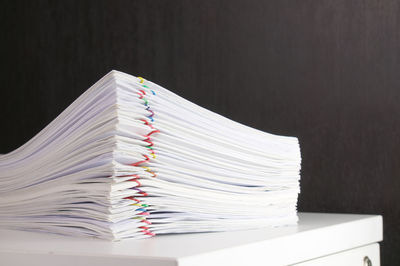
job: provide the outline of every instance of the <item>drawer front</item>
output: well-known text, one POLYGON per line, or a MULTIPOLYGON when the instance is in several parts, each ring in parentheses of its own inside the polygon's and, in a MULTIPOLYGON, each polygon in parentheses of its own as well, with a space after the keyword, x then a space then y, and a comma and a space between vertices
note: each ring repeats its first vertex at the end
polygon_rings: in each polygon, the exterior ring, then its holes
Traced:
POLYGON ((375 243, 377 244, 373 244, 349 250, 337 253, 327 256, 315 259, 293 265, 300 266, 380 266, 379 244, 375 243))

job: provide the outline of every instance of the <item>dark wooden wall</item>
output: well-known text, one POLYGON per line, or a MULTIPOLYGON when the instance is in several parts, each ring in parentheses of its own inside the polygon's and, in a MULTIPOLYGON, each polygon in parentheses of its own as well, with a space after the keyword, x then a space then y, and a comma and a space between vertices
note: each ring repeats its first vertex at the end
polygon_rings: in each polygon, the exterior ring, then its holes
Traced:
POLYGON ((32 137, 55 117, 94 82, 112 69, 143 76, 209 109, 246 124, 272 133, 298 136, 301 143, 303 162, 299 210, 305 211, 380 214, 384 215, 385 237, 382 247, 384 265, 398 265, 400 258, 400 1, 389 0, 247 1, 220 1, 2 1, 0 5, 1 89, 1 131, 0 152, 5 153, 16 148, 32 137))

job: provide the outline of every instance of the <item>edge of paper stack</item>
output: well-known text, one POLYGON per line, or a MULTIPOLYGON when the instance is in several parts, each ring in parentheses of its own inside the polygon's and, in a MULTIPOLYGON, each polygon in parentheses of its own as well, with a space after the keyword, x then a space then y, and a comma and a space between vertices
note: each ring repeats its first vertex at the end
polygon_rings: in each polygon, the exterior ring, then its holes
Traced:
POLYGON ((301 155, 297 138, 273 135, 243 125, 200 107, 149 81, 120 72, 111 71, 83 94, 36 136, 15 151, 0 156, 0 228, 48 232, 76 236, 87 236, 113 240, 129 238, 146 238, 156 234, 239 230, 297 224, 296 206, 299 190, 301 155))

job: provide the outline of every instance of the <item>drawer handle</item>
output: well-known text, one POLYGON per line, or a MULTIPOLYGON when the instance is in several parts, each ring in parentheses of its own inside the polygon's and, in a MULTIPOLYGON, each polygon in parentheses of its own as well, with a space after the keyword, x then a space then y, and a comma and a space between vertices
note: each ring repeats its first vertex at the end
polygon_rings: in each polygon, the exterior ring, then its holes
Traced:
POLYGON ((363 260, 364 261, 363 266, 372 266, 372 263, 369 257, 367 256, 365 256, 363 260))

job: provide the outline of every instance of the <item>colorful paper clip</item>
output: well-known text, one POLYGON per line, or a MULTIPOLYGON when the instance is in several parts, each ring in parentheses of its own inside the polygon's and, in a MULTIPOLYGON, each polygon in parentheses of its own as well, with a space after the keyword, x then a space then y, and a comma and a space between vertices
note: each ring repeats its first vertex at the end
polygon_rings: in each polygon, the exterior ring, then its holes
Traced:
POLYGON ((149 225, 153 224, 145 218, 144 219, 143 218, 141 222, 145 223, 149 225))
POLYGON ((128 196, 130 197, 126 197, 123 199, 127 199, 135 201, 138 203, 141 201, 132 196, 128 196))
POLYGON ((157 129, 152 131, 145 136, 150 137, 150 135, 151 135, 155 133, 159 133, 161 132, 157 129))
POLYGON ((139 161, 135 163, 129 164, 132 166, 139 166, 139 165, 147 162, 151 159, 146 155, 142 155, 145 157, 145 160, 139 161))
POLYGON ((137 182, 135 183, 137 183, 137 187, 140 187, 141 185, 141 184, 138 179, 131 179, 127 181, 137 182))
POLYGON ((150 127, 151 129, 155 129, 153 125, 148 122, 148 121, 144 119, 140 119, 140 121, 141 121, 146 125, 150 127))
MULTIPOLYGON (((149 133, 145 135, 145 140, 143 140, 149 144, 145 147, 150 150, 149 151, 153 159, 157 158, 152 146, 155 144, 151 141, 151 136, 156 133, 161 132, 153 126, 154 118, 152 117, 156 114, 150 108, 148 99, 143 96, 147 95, 145 90, 138 90, 139 99, 144 100, 145 109, 151 113, 147 118, 151 121, 150 122, 146 119, 142 119, 140 120, 152 130, 149 133)), ((145 224, 149 225, 152 223, 142 216, 150 215, 146 208, 150 205, 146 204, 139 204, 140 200, 136 199, 134 196, 124 198, 127 199, 134 200, 136 203, 130 205, 140 207, 134 210, 141 212, 137 216, 132 218, 138 218, 145 224)), ((141 165, 150 161, 149 156, 143 154, 144 160, 140 161, 130 164, 132 166, 141 167, 145 169, 145 171, 151 173, 154 178, 158 175, 148 167, 141 165)), ((128 180, 137 183, 137 187, 129 188, 137 191, 138 197, 145 197, 149 194, 138 188, 142 186, 138 175, 131 175, 136 178, 128 180)), ((152 236, 156 233, 151 232, 147 226, 140 226, 139 228, 143 229, 142 232, 147 235, 152 236)), ((143 88, 149 89, 149 87, 144 84, 144 80, 142 77, 138 77, 139 81, 142 85, 143 88)), ((152 90, 149 91, 154 95, 157 94, 152 90)))

